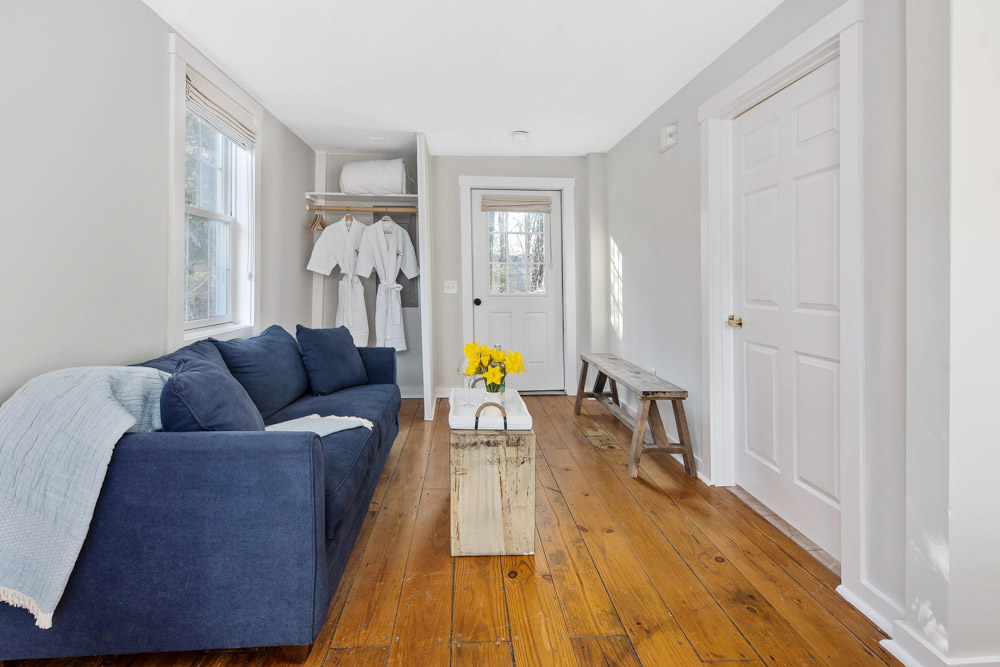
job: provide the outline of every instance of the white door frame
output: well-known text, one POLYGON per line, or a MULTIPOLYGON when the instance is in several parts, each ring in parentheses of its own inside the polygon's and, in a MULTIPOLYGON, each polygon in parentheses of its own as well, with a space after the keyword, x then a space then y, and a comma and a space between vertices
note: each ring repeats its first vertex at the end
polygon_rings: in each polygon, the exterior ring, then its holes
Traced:
POLYGON ((725 323, 733 307, 732 253, 733 249, 731 173, 732 169, 732 119, 834 58, 840 56, 840 294, 841 298, 840 351, 841 369, 840 414, 842 495, 841 506, 842 585, 837 590, 881 626, 891 628, 891 621, 863 587, 864 519, 865 384, 864 379, 864 259, 862 45, 862 0, 849 0, 698 108, 702 145, 702 208, 701 231, 703 324, 708 344, 703 348, 703 385, 707 394, 703 419, 703 442, 710 459, 710 477, 713 485, 733 485, 735 477, 734 386, 734 333, 725 323))
POLYGON ((565 392, 570 395, 576 395, 577 348, 575 222, 575 178, 459 176, 461 223, 462 282, 460 287, 463 321, 463 343, 473 340, 473 331, 472 216, 472 189, 561 191, 562 219, 563 321, 564 375, 565 392))

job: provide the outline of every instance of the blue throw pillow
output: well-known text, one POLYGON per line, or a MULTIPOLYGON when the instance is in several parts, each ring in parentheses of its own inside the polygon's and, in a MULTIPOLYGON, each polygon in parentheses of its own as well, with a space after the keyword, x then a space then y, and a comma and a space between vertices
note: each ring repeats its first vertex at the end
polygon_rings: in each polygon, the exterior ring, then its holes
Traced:
POLYGON ((199 359, 213 363, 221 368, 226 370, 226 364, 215 345, 206 340, 200 340, 161 357, 138 364, 140 366, 151 367, 169 373, 173 373, 179 360, 191 358, 199 359))
POLYGON ((309 380, 295 339, 277 324, 250 338, 224 341, 209 339, 215 344, 233 377, 243 386, 265 420, 309 391, 309 380))
POLYGON ((325 395, 349 387, 368 384, 368 378, 365 366, 351 334, 346 327, 318 329, 312 329, 297 325, 296 332, 299 346, 313 392, 318 395, 325 395))
POLYGON ((161 421, 164 431, 264 431, 265 427, 262 417, 246 392, 228 371, 210 362, 191 358, 178 361, 174 372, 163 387, 160 398, 161 421))

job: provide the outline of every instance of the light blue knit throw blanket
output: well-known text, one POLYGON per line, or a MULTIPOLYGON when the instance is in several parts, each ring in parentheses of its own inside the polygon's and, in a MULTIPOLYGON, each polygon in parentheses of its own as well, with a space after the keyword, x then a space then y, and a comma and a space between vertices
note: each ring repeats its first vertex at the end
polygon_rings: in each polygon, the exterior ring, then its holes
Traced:
POLYGON ((52 619, 86 537, 103 481, 116 443, 125 432, 160 430, 159 395, 169 374, 145 367, 90 367, 59 370, 32 379, 0 407, 0 601, 29 610, 39 628, 51 628, 52 619))

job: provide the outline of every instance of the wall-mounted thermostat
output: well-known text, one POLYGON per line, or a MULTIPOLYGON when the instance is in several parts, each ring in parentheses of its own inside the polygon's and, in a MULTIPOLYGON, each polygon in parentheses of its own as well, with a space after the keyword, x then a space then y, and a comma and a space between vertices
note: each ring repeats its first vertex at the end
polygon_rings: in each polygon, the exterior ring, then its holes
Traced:
POLYGON ((678 143, 678 123, 674 123, 661 129, 659 133, 659 144, 661 153, 667 151, 678 143))

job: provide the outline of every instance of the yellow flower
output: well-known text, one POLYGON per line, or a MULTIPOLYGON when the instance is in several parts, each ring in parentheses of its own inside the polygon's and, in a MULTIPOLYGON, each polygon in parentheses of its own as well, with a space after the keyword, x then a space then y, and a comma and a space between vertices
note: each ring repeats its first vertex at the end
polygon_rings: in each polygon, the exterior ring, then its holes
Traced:
POLYGON ((525 368, 522 355, 518 352, 509 351, 505 353, 504 362, 508 373, 524 373, 525 368))
POLYGON ((491 355, 487 352, 482 354, 479 360, 483 366, 489 366, 491 359, 491 355))
POLYGON ((490 350, 491 361, 497 363, 504 361, 505 357, 504 353, 501 350, 495 349, 490 350))
POLYGON ((475 358, 479 356, 479 344, 473 341, 464 346, 464 354, 467 358, 471 359, 475 358))
POLYGON ((504 376, 503 372, 500 370, 499 366, 490 366, 488 370, 483 375, 483 376, 489 384, 498 384, 502 383, 504 376))
POLYGON ((471 376, 475 375, 478 369, 478 362, 470 362, 467 367, 465 371, 465 376, 471 376))

